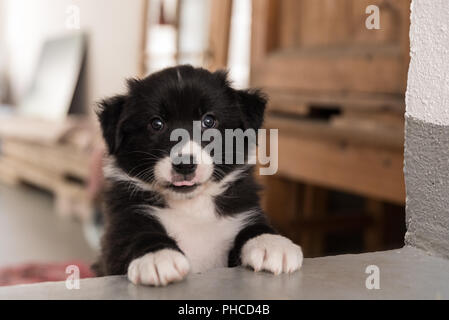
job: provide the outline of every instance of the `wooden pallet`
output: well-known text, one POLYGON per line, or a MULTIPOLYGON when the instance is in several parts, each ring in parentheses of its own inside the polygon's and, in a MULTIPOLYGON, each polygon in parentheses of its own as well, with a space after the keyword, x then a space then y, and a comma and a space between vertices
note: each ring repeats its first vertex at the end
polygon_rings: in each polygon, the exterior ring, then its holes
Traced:
POLYGON ((82 220, 89 219, 92 205, 87 189, 89 179, 90 153, 86 143, 89 134, 92 135, 92 130, 85 128, 85 130, 75 130, 74 132, 58 131, 58 137, 53 137, 36 141, 36 137, 29 139, 24 135, 17 136, 9 132, 1 135, 0 164, 0 182, 12 185, 26 183, 43 189, 53 194, 55 198, 54 204, 57 213, 65 217, 74 216, 82 220), (78 139, 78 144, 74 141, 78 139))
POLYGON ((56 212, 62 216, 75 216, 84 220, 89 217, 90 203, 86 188, 88 166, 85 164, 86 160, 81 160, 77 167, 73 167, 73 162, 65 161, 67 157, 61 155, 58 159, 58 152, 52 150, 46 154, 44 147, 31 146, 27 151, 27 143, 14 142, 8 141, 5 145, 0 161, 0 181, 12 185, 17 185, 21 183, 27 183, 43 189, 52 193, 55 198, 55 206, 56 212))
POLYGON ((299 131, 319 134, 320 131, 330 132, 337 137, 354 141, 359 137, 367 143, 399 149, 403 148, 404 140, 404 122, 405 100, 403 95, 369 94, 345 94, 305 93, 299 95, 277 90, 269 90, 270 100, 267 115, 268 120, 280 124, 282 128, 294 128, 295 131, 299 131))

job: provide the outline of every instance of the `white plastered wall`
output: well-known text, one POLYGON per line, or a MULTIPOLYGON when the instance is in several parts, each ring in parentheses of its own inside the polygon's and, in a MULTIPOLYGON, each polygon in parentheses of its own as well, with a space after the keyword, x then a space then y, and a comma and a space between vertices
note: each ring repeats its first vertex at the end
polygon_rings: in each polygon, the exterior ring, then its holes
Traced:
POLYGON ((411 61, 409 73, 407 96, 407 115, 428 122, 436 124, 449 124, 449 0, 414 0, 411 7, 412 15, 412 22, 410 31, 411 51, 411 61))

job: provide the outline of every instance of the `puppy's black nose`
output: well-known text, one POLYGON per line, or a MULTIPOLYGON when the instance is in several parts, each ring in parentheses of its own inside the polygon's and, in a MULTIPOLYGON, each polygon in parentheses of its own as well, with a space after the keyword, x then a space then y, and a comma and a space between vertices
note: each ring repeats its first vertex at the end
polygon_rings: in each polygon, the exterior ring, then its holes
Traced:
POLYGON ((197 165, 193 163, 188 164, 184 164, 180 163, 182 164, 176 164, 178 165, 173 164, 173 168, 175 172, 179 174, 186 175, 194 173, 197 167, 197 165))

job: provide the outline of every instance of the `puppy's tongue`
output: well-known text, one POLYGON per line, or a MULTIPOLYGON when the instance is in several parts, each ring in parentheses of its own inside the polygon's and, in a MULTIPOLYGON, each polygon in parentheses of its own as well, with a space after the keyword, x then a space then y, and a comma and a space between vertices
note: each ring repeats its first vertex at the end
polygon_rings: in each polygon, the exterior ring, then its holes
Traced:
POLYGON ((173 185, 177 187, 189 186, 193 186, 196 184, 192 181, 176 181, 178 182, 173 182, 173 185))

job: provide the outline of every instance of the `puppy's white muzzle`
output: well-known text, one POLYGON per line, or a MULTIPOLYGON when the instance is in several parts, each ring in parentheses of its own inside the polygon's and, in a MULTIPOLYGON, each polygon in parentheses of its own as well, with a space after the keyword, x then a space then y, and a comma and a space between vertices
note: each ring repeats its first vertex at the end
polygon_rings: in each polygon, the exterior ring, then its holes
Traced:
POLYGON ((193 141, 189 141, 182 148, 179 155, 185 162, 179 163, 179 159, 176 160, 169 156, 162 159, 156 164, 154 172, 156 181, 160 184, 165 185, 171 185, 177 187, 190 187, 204 183, 209 180, 213 173, 213 159, 207 152, 203 150, 199 144, 193 141), (185 163, 187 158, 189 163, 185 163))

